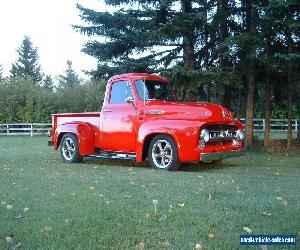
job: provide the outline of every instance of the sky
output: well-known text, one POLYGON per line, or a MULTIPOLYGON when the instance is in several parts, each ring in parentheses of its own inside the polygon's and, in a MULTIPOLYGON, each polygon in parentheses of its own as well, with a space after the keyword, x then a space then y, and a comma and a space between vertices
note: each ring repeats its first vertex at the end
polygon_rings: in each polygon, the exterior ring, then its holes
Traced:
POLYGON ((40 64, 44 73, 49 74, 53 76, 62 74, 66 68, 66 60, 72 60, 73 67, 80 76, 85 78, 85 74, 81 70, 90 70, 96 68, 96 59, 81 52, 82 45, 88 41, 88 37, 80 34, 72 29, 71 25, 83 24, 79 16, 80 12, 76 7, 77 2, 85 7, 94 9, 100 11, 105 11, 109 9, 104 5, 103 0, 0 0, 0 62, 4 69, 4 75, 8 76, 12 63, 18 59, 16 50, 20 45, 25 35, 29 36, 33 44, 38 50, 40 64))

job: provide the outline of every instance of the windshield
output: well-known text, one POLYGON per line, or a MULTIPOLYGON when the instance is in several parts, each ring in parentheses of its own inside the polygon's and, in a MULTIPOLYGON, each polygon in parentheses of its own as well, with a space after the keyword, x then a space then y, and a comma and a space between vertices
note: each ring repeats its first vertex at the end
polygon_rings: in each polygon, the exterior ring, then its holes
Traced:
POLYGON ((154 100, 177 101, 174 94, 175 93, 172 84, 160 81, 148 80, 136 80, 135 83, 139 98, 146 101, 153 100, 154 100))

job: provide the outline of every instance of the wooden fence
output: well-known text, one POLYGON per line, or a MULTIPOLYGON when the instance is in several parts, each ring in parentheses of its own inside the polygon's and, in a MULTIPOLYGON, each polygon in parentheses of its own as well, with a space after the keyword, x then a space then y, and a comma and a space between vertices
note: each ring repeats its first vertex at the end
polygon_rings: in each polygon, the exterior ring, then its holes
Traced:
MULTIPOLYGON (((0 136, 23 135, 37 136, 40 135, 46 135, 51 128, 51 124, 41 123, 14 123, 10 124, 0 124, 0 136)), ((271 131, 287 131, 288 126, 287 121, 287 119, 271 119, 271 131)), ((264 131, 265 127, 265 119, 254 119, 254 130, 257 131, 264 131)), ((292 119, 292 129, 297 132, 298 126, 298 125, 300 121, 296 119, 292 119)), ((244 125, 245 121, 245 118, 241 118, 241 121, 244 125)))
POLYGON ((48 132, 51 128, 51 124, 39 123, 13 123, 11 124, 0 124, 0 136, 27 135, 33 136, 44 135, 48 134, 48 132))
MULTIPOLYGON (((270 119, 270 127, 271 131, 287 131, 288 129, 288 120, 286 119, 270 119)), ((254 131, 264 131, 265 129, 265 119, 261 119, 255 118, 254 120, 253 118, 254 124, 254 131)), ((297 132, 298 130, 298 125, 300 121, 296 119, 292 119, 292 130, 297 132)), ((240 120, 245 126, 245 118, 241 118, 240 120)))

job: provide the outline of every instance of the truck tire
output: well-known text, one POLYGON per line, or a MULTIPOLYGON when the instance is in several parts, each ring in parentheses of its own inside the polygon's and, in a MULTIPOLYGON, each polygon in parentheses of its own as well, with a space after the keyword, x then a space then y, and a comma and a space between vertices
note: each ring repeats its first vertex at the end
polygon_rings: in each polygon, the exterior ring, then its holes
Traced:
POLYGON ((62 137, 60 145, 60 150, 61 156, 64 162, 69 164, 72 163, 77 163, 82 161, 82 156, 79 155, 79 147, 78 140, 75 134, 67 133, 62 137))
POLYGON ((180 167, 180 163, 178 158, 177 147, 172 137, 171 137, 167 135, 156 135, 151 141, 148 151, 148 156, 151 167, 158 170, 168 170, 172 171, 177 169, 180 167))

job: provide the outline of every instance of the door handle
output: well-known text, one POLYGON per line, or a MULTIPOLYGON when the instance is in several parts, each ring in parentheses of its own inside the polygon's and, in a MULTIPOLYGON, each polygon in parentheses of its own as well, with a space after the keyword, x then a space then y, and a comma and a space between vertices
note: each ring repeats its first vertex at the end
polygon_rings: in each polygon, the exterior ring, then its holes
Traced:
POLYGON ((111 110, 105 109, 102 111, 106 113, 111 112, 111 110))

